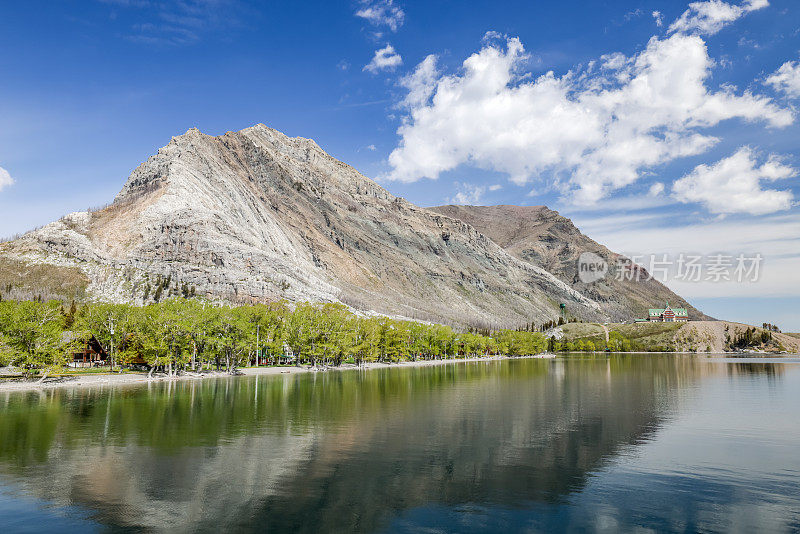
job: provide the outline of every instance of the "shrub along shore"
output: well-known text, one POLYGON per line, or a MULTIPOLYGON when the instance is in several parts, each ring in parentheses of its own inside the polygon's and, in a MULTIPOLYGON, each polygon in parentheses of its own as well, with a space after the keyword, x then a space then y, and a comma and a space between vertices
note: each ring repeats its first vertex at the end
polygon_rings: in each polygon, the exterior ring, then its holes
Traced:
POLYGON ((0 301, 0 367, 12 365, 29 377, 42 377, 64 370, 91 340, 101 347, 112 370, 128 367, 139 367, 172 375, 182 372, 212 370, 232 373, 240 366, 286 364, 335 367, 343 364, 386 363, 498 355, 517 356, 537 354, 548 349, 548 339, 540 332, 505 330, 493 331, 458 331, 448 326, 378 316, 368 317, 357 315, 341 304, 299 304, 293 307, 284 302, 233 307, 192 299, 177 298, 141 307, 122 304, 85 303, 67 308, 57 301, 0 301))

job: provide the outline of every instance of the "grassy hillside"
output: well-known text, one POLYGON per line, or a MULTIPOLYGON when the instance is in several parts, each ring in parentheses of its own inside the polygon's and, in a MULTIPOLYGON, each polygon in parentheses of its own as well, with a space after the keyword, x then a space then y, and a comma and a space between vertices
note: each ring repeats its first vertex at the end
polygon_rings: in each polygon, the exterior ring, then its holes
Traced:
POLYGON ((12 258, 0 256, 0 294, 4 298, 9 298, 19 300, 27 300, 40 297, 45 300, 57 300, 68 301, 72 299, 80 300, 84 297, 89 281, 85 274, 78 268, 41 264, 28 264, 22 261, 12 258))
POLYGON ((574 341, 580 339, 590 339, 595 340, 604 339, 605 337, 603 327, 596 323, 567 323, 561 327, 567 341, 574 341))
MULTIPOLYGON (((625 339, 636 345, 641 345, 640 350, 662 350, 673 343, 675 334, 681 327, 681 323, 623 324, 612 323, 605 325, 609 332, 609 340, 618 339, 625 339)), ((563 342, 591 341, 605 346, 605 333, 602 325, 595 323, 569 323, 561 327, 564 334, 563 342)))
POLYGON ((608 326, 609 330, 617 333, 643 346, 653 348, 650 350, 659 350, 672 345, 676 334, 683 324, 681 323, 637 323, 635 324, 617 324, 608 326))

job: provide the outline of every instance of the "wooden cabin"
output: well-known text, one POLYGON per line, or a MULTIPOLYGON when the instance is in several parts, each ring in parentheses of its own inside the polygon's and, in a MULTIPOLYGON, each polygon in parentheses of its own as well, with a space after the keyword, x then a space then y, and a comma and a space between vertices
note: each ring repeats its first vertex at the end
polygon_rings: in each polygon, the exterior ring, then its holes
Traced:
MULTIPOLYGON (((88 338, 80 341, 77 349, 72 352, 72 360, 69 365, 73 367, 90 367, 106 365, 109 360, 108 355, 96 338, 93 335, 88 338)), ((72 332, 64 332, 64 341, 74 341, 78 336, 72 332)))

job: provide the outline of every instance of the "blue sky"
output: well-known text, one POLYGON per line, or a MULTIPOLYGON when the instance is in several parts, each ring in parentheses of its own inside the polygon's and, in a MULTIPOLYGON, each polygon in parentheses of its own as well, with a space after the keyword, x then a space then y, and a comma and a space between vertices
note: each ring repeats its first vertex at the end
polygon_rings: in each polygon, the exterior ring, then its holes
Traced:
POLYGON ((752 322, 773 321, 790 330, 800 331, 800 193, 798 145, 800 138, 800 6, 789 0, 708 1, 691 4, 671 1, 579 2, 421 2, 377 0, 342 2, 249 2, 242 0, 122 0, 49 2, 33 1, 0 3, 0 236, 23 232, 67 213, 109 203, 137 164, 191 126, 216 135, 262 122, 288 134, 314 138, 325 150, 381 182, 389 191, 424 206, 452 203, 547 205, 572 218, 584 232, 612 249, 632 255, 667 254, 673 260, 684 254, 763 255, 758 281, 750 283, 666 280, 671 287, 712 315, 752 322))

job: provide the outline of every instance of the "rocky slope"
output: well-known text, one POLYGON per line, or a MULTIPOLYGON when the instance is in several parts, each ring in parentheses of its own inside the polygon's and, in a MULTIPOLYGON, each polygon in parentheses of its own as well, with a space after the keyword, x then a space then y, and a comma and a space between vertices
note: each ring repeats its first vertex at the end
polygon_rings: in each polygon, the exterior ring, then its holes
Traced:
POLYGON ((173 139, 134 171, 110 207, 96 211, 75 213, 0 246, 0 256, 10 265, 48 265, 52 272, 83 273, 88 281, 87 296, 100 300, 142 303, 176 294, 191 294, 241 303, 280 299, 343 302, 357 309, 457 324, 512 327, 530 321, 540 322, 558 317, 560 303, 565 303, 571 315, 590 320, 629 317, 642 312, 572 284, 563 274, 550 274, 554 264, 502 247, 464 220, 418 207, 391 194, 349 166, 329 156, 309 139, 288 137, 262 124, 213 138, 194 129, 173 139))
POLYGON ((435 212, 464 221, 491 239, 512 255, 525 261, 542 267, 587 297, 601 304, 605 312, 615 321, 628 319, 632 314, 644 318, 648 308, 662 306, 668 301, 672 307, 686 307, 691 319, 711 319, 655 279, 648 280, 648 273, 642 268, 638 281, 634 276, 617 276, 616 266, 629 263, 625 257, 613 252, 581 233, 571 220, 544 206, 521 207, 517 206, 450 206, 429 208, 435 212), (608 263, 610 271, 603 279, 589 283, 583 283, 578 277, 578 257, 585 252, 594 252, 608 263))

